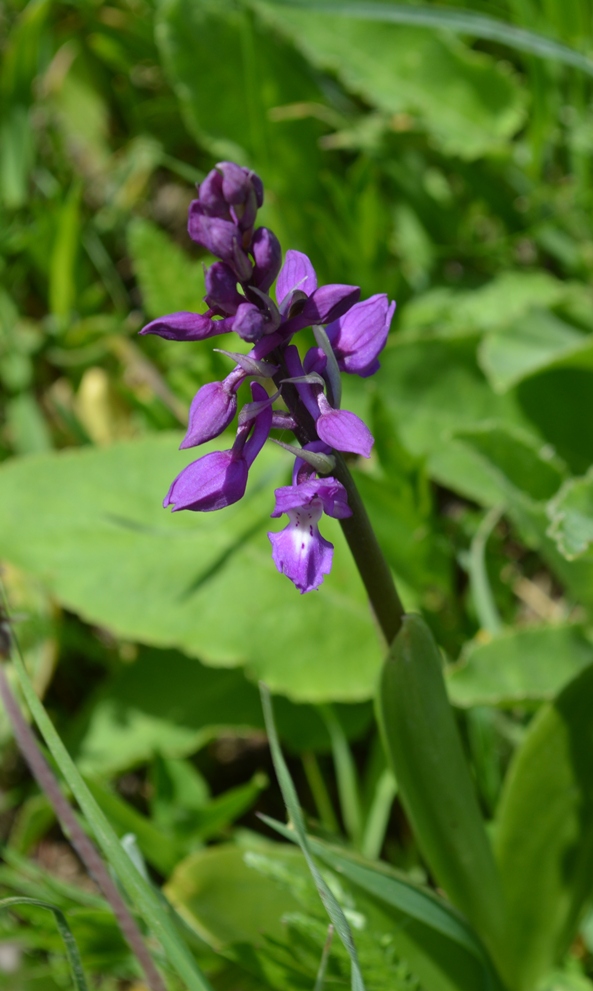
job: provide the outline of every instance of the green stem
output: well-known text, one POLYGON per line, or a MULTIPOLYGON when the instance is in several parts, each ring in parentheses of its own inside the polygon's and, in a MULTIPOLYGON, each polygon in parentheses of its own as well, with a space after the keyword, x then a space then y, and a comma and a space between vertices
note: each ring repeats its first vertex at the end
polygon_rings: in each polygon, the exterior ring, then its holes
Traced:
POLYGON ((395 585, 391 571, 378 542, 359 492, 343 457, 336 453, 336 466, 332 473, 345 487, 352 516, 339 521, 359 571, 376 618, 385 638, 387 645, 391 644, 401 628, 405 611, 395 585))
MULTIPOLYGON (((331 473, 346 489, 352 516, 339 521, 363 582, 373 611, 388 646, 392 643, 401 627, 405 611, 397 591, 390 568, 381 550, 365 507, 345 460, 339 452, 333 451, 336 463, 331 473)), ((280 365, 280 371, 273 377, 277 387, 282 390, 282 395, 287 407, 298 425, 294 432, 302 446, 318 439, 314 421, 302 402, 294 385, 286 381, 289 375, 281 349, 279 347, 270 357, 280 365)))

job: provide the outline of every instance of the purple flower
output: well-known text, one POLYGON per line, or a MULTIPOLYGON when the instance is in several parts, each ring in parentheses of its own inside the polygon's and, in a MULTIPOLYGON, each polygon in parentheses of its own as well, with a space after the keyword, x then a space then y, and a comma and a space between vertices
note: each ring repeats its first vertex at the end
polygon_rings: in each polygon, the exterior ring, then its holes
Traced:
POLYGON ((272 517, 278 517, 285 513, 289 516, 289 522, 285 529, 278 533, 270 532, 268 536, 272 544, 273 559, 279 571, 287 576, 302 594, 317 589, 323 581, 323 576, 330 573, 333 555, 333 545, 320 534, 318 524, 323 512, 338 519, 352 515, 347 503, 346 491, 340 483, 330 476, 280 488, 275 491, 276 503, 272 517))
MULTIPOLYGON (((384 346, 395 306, 382 294, 359 303, 359 287, 340 284, 320 286, 310 259, 300 251, 288 250, 283 266, 281 247, 273 232, 264 227, 255 229, 257 211, 263 201, 263 187, 257 174, 230 162, 221 162, 206 176, 190 206, 188 228, 191 238, 219 258, 206 271, 206 313, 178 312, 153 320, 141 332, 175 340, 201 340, 231 331, 253 346, 249 353, 221 352, 236 363, 224 380, 200 387, 191 404, 187 432, 180 447, 189 449, 223 434, 238 413, 238 388, 247 379, 274 379, 277 391, 272 395, 256 381, 251 382, 252 401, 239 410, 235 441, 229 450, 211 452, 188 465, 173 482, 163 505, 205 513, 234 504, 244 495, 250 467, 272 429, 293 433, 302 448, 295 462, 292 485, 276 490, 275 517, 287 512, 289 523, 280 533, 269 533, 275 564, 303 593, 318 588, 331 567, 333 546, 319 534, 318 524, 323 512, 338 519, 351 515, 344 486, 326 473, 336 464, 335 450, 369 457, 374 441, 366 425, 352 412, 340 409, 340 370, 365 377, 377 370, 379 353, 384 346), (307 326, 313 328, 318 345, 307 352, 304 365, 292 337, 307 326), (284 399, 285 408, 273 409, 278 398, 284 399), (275 302, 269 290, 276 278, 275 302)), ((296 453, 294 446, 281 444, 296 453)))
POLYGON ((326 331, 341 370, 367 377, 377 371, 379 367, 378 356, 385 345, 396 304, 389 302, 386 294, 377 294, 364 301, 358 302, 345 313, 326 327, 326 331))
POLYGON ((164 508, 172 504, 173 511, 186 510, 207 512, 224 508, 240 500, 245 492, 249 469, 269 435, 272 422, 271 402, 265 389, 257 383, 252 383, 251 388, 253 399, 258 408, 253 417, 247 417, 239 426, 233 447, 229 450, 207 454, 187 466, 174 480, 163 503, 164 508))

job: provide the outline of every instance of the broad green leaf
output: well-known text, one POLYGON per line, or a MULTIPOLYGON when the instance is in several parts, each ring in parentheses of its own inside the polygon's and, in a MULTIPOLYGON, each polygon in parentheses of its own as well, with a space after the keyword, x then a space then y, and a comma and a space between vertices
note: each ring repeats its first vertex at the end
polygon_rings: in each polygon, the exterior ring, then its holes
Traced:
POLYGON ((514 394, 494 395, 476 362, 475 347, 478 339, 476 335, 447 340, 433 339, 410 341, 393 337, 382 358, 382 368, 377 378, 377 386, 404 444, 414 455, 425 457, 430 476, 448 487, 485 505, 495 505, 503 501, 500 485, 477 454, 453 436, 455 432, 495 421, 503 426, 518 427, 533 433, 529 420, 523 414, 514 394))
MULTIPOLYGON (((517 50, 578 68, 589 75, 593 75, 593 61, 575 50, 541 34, 521 28, 470 10, 438 8, 427 6, 380 2, 347 0, 273 0, 278 5, 316 11, 323 10, 334 15, 348 17, 357 20, 421 26, 431 29, 441 29, 501 43, 517 50)), ((566 6, 558 6, 558 20, 562 27, 566 27, 566 6)))
MULTIPOLYGON (((283 915, 298 910, 299 904, 292 894, 245 863, 245 850, 233 844, 223 844, 198 851, 179 863, 165 888, 166 895, 178 912, 205 941, 218 950, 235 943, 261 944, 265 937, 279 939, 284 935, 283 915)), ((278 851, 283 858, 290 856, 296 862, 303 862, 299 852, 289 846, 278 851)))
POLYGON ((545 271, 524 272, 511 270, 499 273, 486 284, 472 290, 457 290, 441 287, 431 289, 408 302, 401 316, 401 328, 410 336, 423 330, 440 337, 497 330, 520 320, 534 307, 542 308, 555 306, 570 298, 574 285, 568 285, 545 271))
POLYGON ((552 497, 566 477, 564 466, 549 448, 535 440, 526 432, 499 423, 485 423, 481 426, 456 431, 455 438, 471 449, 490 473, 493 481, 500 487, 501 498, 511 501, 518 493, 535 502, 542 502, 552 497))
POLYGON ((591 716, 593 705, 593 667, 589 666, 563 690, 554 702, 546 705, 535 717, 508 773, 497 816, 496 850, 509 916, 506 944, 507 968, 517 991, 530 991, 561 958, 574 938, 582 910, 591 896, 593 885, 593 727, 591 716))
POLYGON ((583 474, 590 468, 593 445, 593 370, 585 367, 560 367, 543 370, 537 375, 520 382, 513 391, 524 415, 531 422, 532 428, 536 430, 567 464, 574 474, 583 474))
POLYGON ((523 95, 513 77, 487 56, 473 52, 449 37, 417 28, 341 18, 310 8, 303 12, 287 5, 257 2, 255 8, 267 15, 272 23, 294 42, 312 63, 323 70, 335 72, 345 87, 374 107, 388 114, 413 113, 445 153, 473 159, 499 146, 519 128, 523 118, 523 95))
POLYGON ((569 560, 573 560, 583 554, 593 543, 593 468, 584 477, 568 480, 557 495, 548 505, 548 515, 551 521, 547 534, 555 540, 561 554, 569 560))
POLYGON ((485 705, 508 707, 527 702, 536 702, 553 698, 563 686, 571 680, 584 668, 593 662, 593 646, 583 635, 580 627, 572 625, 560 625, 538 628, 509 630, 485 642, 478 640, 470 642, 464 649, 458 663, 448 668, 447 675, 447 688, 450 699, 456 706, 467 707, 485 705))
POLYGON ((496 392, 504 392, 526 378, 554 364, 593 366, 593 346, 591 337, 582 334, 569 324, 544 310, 531 310, 518 321, 499 331, 486 335, 479 348, 479 362, 496 392))
POLYGON ((438 882, 471 921, 481 938, 496 958, 503 934, 503 912, 500 882, 450 704, 447 698, 440 655, 429 629, 419 616, 406 616, 384 665, 378 700, 384 742, 393 767, 402 800, 421 850, 438 882))
POLYGON ((379 647, 361 583, 337 524, 324 518, 322 532, 336 543, 333 569, 319 592, 301 597, 289 581, 274 569, 266 531, 278 525, 269 520, 275 486, 283 483, 289 466, 283 453, 265 449, 252 468, 248 496, 227 510, 209 514, 164 512, 161 503, 171 481, 196 452, 177 452, 178 435, 160 434, 102 449, 85 449, 12 461, 0 469, 0 499, 4 508, 0 528, 1 556, 40 577, 60 602, 87 619, 111 629, 116 636, 159 646, 177 647, 215 667, 244 666, 249 678, 265 678, 273 691, 300 701, 359 701, 371 697, 380 661, 379 647))
POLYGON ((139 285, 145 313, 151 319, 179 311, 200 311, 204 309, 202 301, 205 293, 203 263, 193 260, 158 227, 146 219, 134 218, 128 228, 128 246, 139 285))

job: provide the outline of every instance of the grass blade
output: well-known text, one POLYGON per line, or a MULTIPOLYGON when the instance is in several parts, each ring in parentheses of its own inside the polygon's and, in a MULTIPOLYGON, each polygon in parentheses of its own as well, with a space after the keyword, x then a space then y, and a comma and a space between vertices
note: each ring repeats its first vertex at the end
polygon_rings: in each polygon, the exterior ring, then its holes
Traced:
POLYGON ((172 920, 159 896, 140 874, 121 845, 119 840, 82 778, 36 694, 19 651, 13 650, 13 661, 24 696, 37 726, 96 839, 98 844, 142 916, 152 935, 159 940, 171 965, 186 984, 188 991, 212 991, 210 983, 200 970, 178 933, 172 920))
POLYGON ((5 909, 20 905, 30 905, 42 908, 52 912, 55 918, 57 927, 64 943, 66 955, 70 968, 76 991, 88 991, 88 987, 84 973, 80 956, 76 942, 63 912, 56 906, 38 899, 21 896, 15 896, 0 900, 0 909, 5 909))
POLYGON ((351 960, 352 991, 366 991, 351 930, 348 922, 341 907, 328 887, 319 870, 311 852, 297 795, 281 750, 276 730, 270 694, 266 685, 260 683, 260 689, 265 722, 273 761, 282 795, 293 827, 296 840, 301 849, 313 878, 322 902, 351 960))

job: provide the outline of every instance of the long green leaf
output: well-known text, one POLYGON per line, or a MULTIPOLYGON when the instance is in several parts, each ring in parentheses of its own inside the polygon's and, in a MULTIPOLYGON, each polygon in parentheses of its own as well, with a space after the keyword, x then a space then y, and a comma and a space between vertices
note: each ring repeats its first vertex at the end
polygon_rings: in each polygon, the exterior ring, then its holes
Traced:
POLYGON ((56 906, 35 898, 20 896, 15 896, 0 900, 0 909, 15 907, 21 905, 30 905, 42 908, 52 912, 55 918, 57 927, 64 943, 66 955, 70 968, 75 987, 79 991, 88 991, 88 986, 85 977, 80 956, 76 942, 63 912, 56 906))
POLYGON ((95 836, 97 842, 144 919, 150 931, 161 943, 171 965, 185 982, 189 991, 212 991, 211 985, 201 972, 176 930, 171 918, 157 894, 140 874, 122 847, 120 842, 79 773, 36 694, 21 657, 14 650, 13 660, 26 701, 37 725, 53 757, 95 836))
POLYGON ((593 667, 588 667, 535 717, 509 771, 500 803, 496 834, 496 849, 509 913, 508 950, 513 985, 519 991, 530 989, 562 958, 575 936, 581 913, 593 890, 593 667))
POLYGON ((303 818, 295 788, 282 753, 275 725, 270 693, 265 685, 260 684, 262 703, 272 757, 279 784, 286 807, 294 828, 296 839, 302 851, 324 906, 350 958, 352 979, 352 991, 365 991, 365 987, 360 969, 359 961, 350 926, 340 905, 324 880, 313 858, 306 833, 303 818))
POLYGON ((386 749, 393 765, 401 796, 421 850, 436 877, 454 902, 472 922, 481 938, 494 956, 502 943, 504 921, 500 881, 445 688, 439 651, 426 624, 418 615, 406 617, 384 666, 379 695, 379 710, 386 749))
POLYGON ((353 0, 271 0, 265 1, 275 5, 293 7, 362 20, 369 20, 451 31, 460 34, 466 34, 479 39, 498 42, 516 50, 544 59, 549 59, 578 69, 588 75, 593 76, 593 60, 565 45, 539 34, 472 11, 413 5, 353 0))

